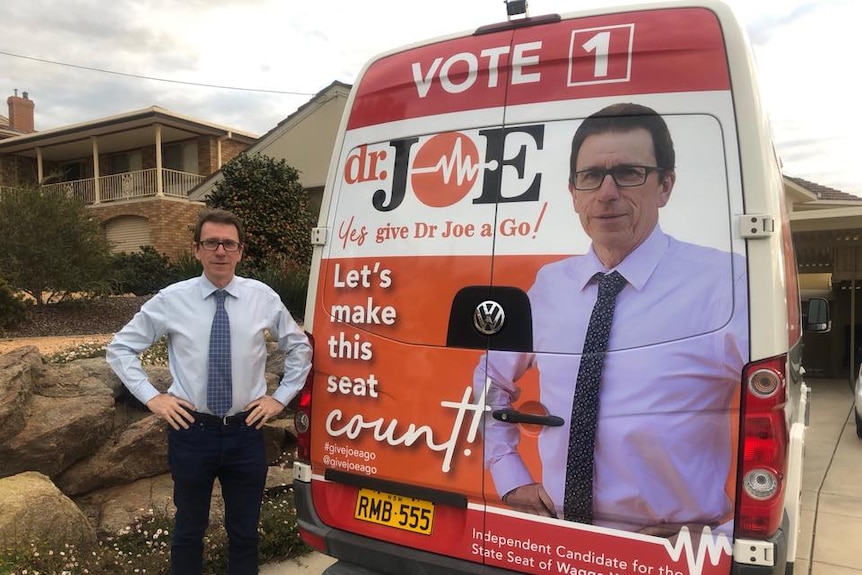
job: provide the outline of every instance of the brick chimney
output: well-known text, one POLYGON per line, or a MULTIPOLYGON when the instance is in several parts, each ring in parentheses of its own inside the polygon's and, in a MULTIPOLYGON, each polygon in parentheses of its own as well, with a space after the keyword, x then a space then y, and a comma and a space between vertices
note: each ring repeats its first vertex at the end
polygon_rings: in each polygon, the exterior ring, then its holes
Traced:
POLYGON ((10 129, 23 133, 31 133, 35 132, 34 116, 34 102, 28 98, 28 92, 23 92, 23 97, 19 97, 17 89, 15 89, 15 95, 7 98, 9 114, 9 125, 10 129))

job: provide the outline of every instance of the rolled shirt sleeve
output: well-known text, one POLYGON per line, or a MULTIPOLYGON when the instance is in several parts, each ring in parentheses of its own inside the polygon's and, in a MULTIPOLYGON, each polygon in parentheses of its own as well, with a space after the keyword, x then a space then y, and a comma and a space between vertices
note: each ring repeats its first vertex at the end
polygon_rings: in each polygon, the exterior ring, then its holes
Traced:
POLYGON ((139 357, 165 334, 164 310, 163 299, 158 294, 146 302, 132 320, 116 333, 106 348, 106 361, 136 399, 145 405, 160 392, 151 383, 139 357))
POLYGON ((519 426, 495 420, 491 415, 491 411, 509 408, 520 396, 520 390, 516 382, 532 364, 532 355, 513 352, 492 351, 482 356, 475 370, 473 383, 474 397, 479 398, 484 392, 486 405, 489 409, 483 416, 483 431, 485 442, 485 465, 490 472, 500 498, 515 488, 536 482, 518 452, 520 433, 519 426))
POLYGON ((284 366, 284 374, 277 389, 273 392, 273 397, 281 403, 287 405, 303 387, 311 369, 312 349, 307 336, 291 317, 285 308, 280 315, 277 328, 279 349, 285 351, 284 366))

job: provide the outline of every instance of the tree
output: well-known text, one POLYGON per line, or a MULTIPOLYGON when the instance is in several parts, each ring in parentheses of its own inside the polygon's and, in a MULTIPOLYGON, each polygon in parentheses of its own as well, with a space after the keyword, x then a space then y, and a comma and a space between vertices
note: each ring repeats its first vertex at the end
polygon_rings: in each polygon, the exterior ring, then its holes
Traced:
POLYGON ((295 269, 308 270, 312 252, 310 233, 315 222, 309 207, 307 193, 299 183, 299 172, 284 161, 259 154, 251 155, 241 154, 222 167, 223 178, 208 200, 211 207, 229 210, 235 214, 243 221, 246 232, 246 243, 243 254, 244 266, 253 273, 279 265, 287 259, 295 269))
POLYGON ((107 276, 111 247, 101 232, 97 221, 90 217, 84 203, 61 192, 49 192, 44 189, 32 187, 6 191, 0 197, 0 228, 4 237, 0 244, 0 272, 11 286, 32 296, 39 305, 66 298, 72 292, 93 292, 102 290, 107 276))
POLYGON ((6 328, 14 328, 25 320, 28 306, 21 295, 11 288, 2 276, 0 276, 0 334, 6 328))

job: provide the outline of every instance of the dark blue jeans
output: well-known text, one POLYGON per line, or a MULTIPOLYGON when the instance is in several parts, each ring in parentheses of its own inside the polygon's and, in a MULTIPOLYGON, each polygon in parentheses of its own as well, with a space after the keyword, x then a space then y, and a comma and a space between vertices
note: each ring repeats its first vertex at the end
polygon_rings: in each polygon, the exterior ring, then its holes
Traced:
POLYGON ((258 526, 267 470, 262 431, 244 425, 226 426, 196 422, 185 430, 168 430, 168 457, 174 485, 174 502, 177 509, 171 549, 171 573, 175 575, 198 575, 202 573, 203 557, 203 537, 208 526, 211 495, 215 478, 220 480, 225 507, 225 525, 229 541, 229 575, 258 575, 258 526))

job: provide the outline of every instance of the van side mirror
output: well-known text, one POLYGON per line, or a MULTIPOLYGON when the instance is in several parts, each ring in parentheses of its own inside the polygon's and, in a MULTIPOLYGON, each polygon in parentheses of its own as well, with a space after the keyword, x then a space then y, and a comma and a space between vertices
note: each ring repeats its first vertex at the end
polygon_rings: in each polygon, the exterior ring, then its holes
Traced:
POLYGON ((831 320, 828 300, 821 298, 812 298, 807 301, 807 309, 805 314, 804 329, 806 331, 818 333, 828 333, 831 329, 831 320))

